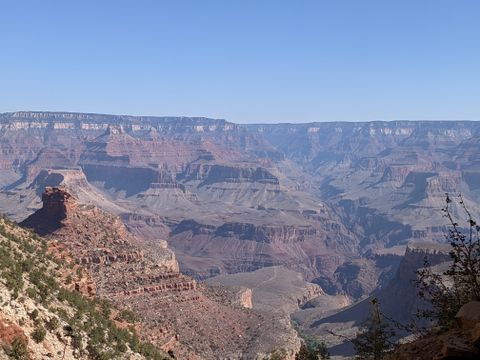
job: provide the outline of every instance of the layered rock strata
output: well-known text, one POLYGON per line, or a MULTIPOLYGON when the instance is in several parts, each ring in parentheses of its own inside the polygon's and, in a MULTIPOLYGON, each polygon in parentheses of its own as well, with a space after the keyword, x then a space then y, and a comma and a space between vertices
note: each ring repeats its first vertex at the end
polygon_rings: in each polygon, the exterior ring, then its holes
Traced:
POLYGON ((140 334, 147 340, 158 344, 163 350, 173 350, 177 357, 193 359, 215 359, 223 355, 231 359, 252 358, 265 354, 281 345, 286 348, 292 358, 299 345, 299 340, 289 324, 280 319, 265 314, 261 315, 247 309, 251 307, 251 295, 247 289, 227 290, 212 289, 198 286, 196 281, 179 273, 173 252, 160 240, 155 247, 130 234, 118 217, 110 215, 95 207, 81 204, 64 188, 47 188, 43 197, 43 208, 26 219, 22 225, 44 233, 48 231, 47 238, 87 270, 94 281, 96 295, 112 300, 119 307, 133 310, 140 318, 140 334))

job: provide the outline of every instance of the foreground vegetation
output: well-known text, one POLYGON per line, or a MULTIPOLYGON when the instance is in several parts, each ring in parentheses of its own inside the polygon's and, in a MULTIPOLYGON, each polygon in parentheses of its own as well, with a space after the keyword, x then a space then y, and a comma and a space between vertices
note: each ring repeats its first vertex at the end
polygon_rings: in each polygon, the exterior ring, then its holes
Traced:
POLYGON ((466 304, 471 302, 480 301, 480 225, 474 220, 461 195, 458 196, 457 202, 465 217, 461 223, 454 218, 451 207, 454 201, 447 193, 445 206, 442 210, 450 225, 447 236, 450 249, 451 264, 444 273, 436 273, 425 257, 425 266, 417 272, 417 278, 416 282, 419 298, 424 300, 427 306, 418 310, 416 316, 417 320, 422 320, 430 325, 428 329, 417 327, 415 320, 409 325, 405 326, 393 322, 382 314, 376 299, 372 300, 372 311, 364 329, 353 341, 358 360, 381 360, 395 348, 393 326, 403 331, 407 330, 418 336, 436 336, 454 329, 457 325, 456 316, 460 309, 466 304))
MULTIPOLYGON (((129 354, 136 354, 147 359, 170 359, 168 355, 160 351, 151 344, 139 340, 135 330, 135 316, 130 311, 117 312, 108 301, 88 298, 77 291, 68 289, 67 286, 77 274, 73 273, 73 265, 48 253, 47 241, 20 228, 4 218, 0 218, 0 289, 3 289, 1 302, 2 308, 10 304, 25 304, 25 308, 33 308, 26 318, 18 318, 15 325, 21 328, 27 325, 34 328, 30 335, 31 343, 43 343, 47 337, 58 339, 71 349, 76 358, 102 359, 120 359, 129 354), (127 326, 117 327, 113 314, 118 312, 116 318, 127 326)), ((17 336, 10 342, 0 343, 4 353, 12 359, 28 359, 28 338, 17 336)))
MULTIPOLYGON (((46 241, 20 228, 4 218, 0 218, 0 302, 2 308, 12 304, 29 304, 28 308, 34 308, 24 317, 17 317, 15 326, 28 328, 28 337, 17 336, 10 341, 3 342, 0 337, 1 352, 13 359, 30 359, 29 347, 57 337, 65 347, 69 347, 76 358, 103 359, 120 359, 135 354, 147 359, 169 359, 169 355, 160 351, 151 344, 140 341, 135 331, 136 317, 131 311, 113 309, 109 301, 88 298, 71 288, 71 283, 81 275, 72 263, 58 258, 49 253, 46 241), (122 328, 118 327, 116 321, 122 321, 122 328)), ((454 219, 451 210, 452 199, 447 195, 444 213, 451 225, 447 237, 451 247, 450 254, 452 261, 447 271, 441 274, 436 273, 428 263, 418 273, 417 285, 420 297, 430 305, 419 310, 418 317, 426 320, 438 331, 448 331, 456 326, 455 315, 464 304, 473 301, 480 301, 480 227, 472 217, 460 195, 458 202, 467 219, 462 225, 454 219)), ((356 350, 358 360, 382 360, 395 348, 395 335, 390 322, 381 312, 379 303, 373 298, 370 317, 352 342, 356 350)), ((329 355, 325 345, 313 338, 305 338, 300 351, 296 356, 296 360, 309 360, 328 359, 329 355)), ((284 358, 284 354, 280 351, 270 354, 269 360, 284 358)))

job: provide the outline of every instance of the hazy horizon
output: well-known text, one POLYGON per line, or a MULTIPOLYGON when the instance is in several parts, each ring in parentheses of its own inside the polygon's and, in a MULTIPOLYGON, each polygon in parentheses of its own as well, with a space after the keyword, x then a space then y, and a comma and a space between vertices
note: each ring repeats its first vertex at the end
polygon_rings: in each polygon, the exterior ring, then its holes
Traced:
POLYGON ((56 111, 44 110, 30 110, 20 109, 22 110, 6 111, 0 111, 0 115, 21 112, 46 113, 69 114, 88 114, 93 115, 116 116, 141 117, 164 118, 175 117, 182 118, 202 118, 216 120, 223 120, 232 123, 243 125, 267 125, 290 124, 301 124, 324 123, 360 123, 383 122, 478 122, 478 119, 400 119, 384 120, 380 119, 370 120, 344 120, 332 121, 328 120, 318 121, 303 121, 291 122, 287 121, 277 122, 238 122, 228 119, 209 116, 185 115, 171 115, 139 114, 108 113, 73 111, 64 111, 60 110, 56 111))
POLYGON ((288 121, 274 122, 241 122, 233 121, 229 119, 213 117, 214 116, 192 115, 166 115, 144 114, 135 114, 105 113, 86 111, 64 111, 60 110, 56 111, 44 110, 26 110, 5 111, 0 111, 0 115, 5 114, 9 114, 21 112, 45 113, 68 114, 87 114, 94 115, 117 116, 147 117, 158 118, 167 118, 171 117, 176 118, 202 118, 216 120, 222 120, 236 124, 243 125, 270 125, 293 124, 333 123, 359 123, 382 122, 401 122, 403 121, 412 122, 476 122, 480 120, 476 119, 397 119, 385 120, 381 119, 369 120, 339 120, 303 121, 300 120, 295 122, 288 121))

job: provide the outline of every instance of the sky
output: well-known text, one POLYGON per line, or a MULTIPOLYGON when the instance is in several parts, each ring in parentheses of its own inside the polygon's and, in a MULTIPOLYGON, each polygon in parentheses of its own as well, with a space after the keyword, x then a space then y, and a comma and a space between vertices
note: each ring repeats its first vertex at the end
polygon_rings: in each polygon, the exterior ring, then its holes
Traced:
POLYGON ((334 121, 480 119, 480 0, 275 0, 151 0, 14 1, 0 0, 0 112, 23 110, 63 111, 166 116, 201 116, 222 118, 239 123, 260 123, 334 121))

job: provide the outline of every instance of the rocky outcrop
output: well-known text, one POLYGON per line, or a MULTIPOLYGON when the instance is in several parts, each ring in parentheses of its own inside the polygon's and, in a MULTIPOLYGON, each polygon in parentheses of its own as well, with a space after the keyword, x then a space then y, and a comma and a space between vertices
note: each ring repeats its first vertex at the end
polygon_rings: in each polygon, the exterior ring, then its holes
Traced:
POLYGON ((90 256, 78 258, 78 261, 83 265, 87 267, 92 264, 96 264, 107 265, 113 262, 118 262, 116 261, 125 262, 135 262, 140 261, 144 259, 144 255, 143 251, 139 250, 133 250, 129 252, 126 252, 114 254, 111 249, 97 249, 90 256))
POLYGON ((171 289, 180 290, 187 290, 196 288, 193 281, 184 281, 178 272, 178 266, 172 253, 160 239, 154 257, 145 255, 145 251, 139 247, 141 241, 129 233, 119 218, 110 215, 92 206, 80 205, 77 200, 64 188, 47 188, 42 196, 43 202, 43 207, 20 224, 43 234, 47 227, 53 239, 80 264, 90 270, 96 279, 98 291, 105 293, 107 289, 120 287, 116 282, 131 281, 133 288, 131 294, 139 294, 143 291, 158 291, 171 289), (109 278, 110 284, 104 285, 97 276, 109 278), (136 287, 139 276, 142 280, 143 290, 136 287), (115 274, 121 267, 123 275, 115 274), (174 281, 178 277, 178 283, 174 281), (166 284, 160 284, 167 280, 166 284))
POLYGON ((408 323, 417 310, 428 306, 417 296, 418 292, 415 283, 417 276, 417 271, 425 266, 425 260, 433 267, 437 265, 445 263, 451 260, 449 253, 450 247, 447 245, 417 242, 408 245, 405 251, 405 254, 400 263, 395 275, 386 286, 376 293, 384 313, 402 323, 408 323))
POLYGON ((325 294, 321 287, 316 284, 308 283, 305 286, 305 290, 303 294, 297 298, 297 302, 299 307, 303 306, 313 299, 320 296, 325 294))
POLYGON ((480 324, 480 301, 472 301, 462 306, 456 315, 455 319, 457 320, 459 327, 465 330, 472 330, 476 328, 477 324, 480 324))
POLYGON ((252 297, 252 289, 247 288, 243 288, 238 291, 239 304, 241 306, 249 309, 253 308, 252 297))
POLYGON ((276 226, 260 225, 236 223, 226 223, 219 227, 215 231, 215 236, 230 237, 235 236, 242 240, 250 240, 258 242, 271 243, 287 243, 300 242, 304 241, 306 236, 315 236, 317 232, 315 228, 303 228, 296 226, 290 226, 286 225, 282 226, 276 226))
POLYGON ((446 244, 440 244, 421 242, 416 242, 408 245, 406 249, 405 254, 400 264, 397 274, 397 279, 405 283, 415 278, 417 270, 425 266, 425 259, 432 266, 452 260, 449 254, 450 246, 446 244))
POLYGON ((247 182, 255 182, 274 185, 279 185, 279 180, 266 169, 259 167, 237 167, 213 164, 190 164, 180 176, 180 178, 186 181, 197 180, 201 180, 200 187, 217 183, 228 182, 232 183, 247 182))
POLYGON ((185 232, 190 232, 195 235, 209 235, 228 238, 234 237, 240 240, 246 240, 264 243, 292 243, 304 241, 306 237, 316 236, 317 229, 310 227, 302 227, 290 225, 280 225, 276 226, 260 225, 245 223, 226 223, 218 227, 206 224, 201 224, 193 220, 184 220, 174 227, 172 234, 175 235, 185 232))
MULTIPOLYGON (((317 320, 311 321, 303 325, 316 335, 328 338, 331 345, 331 355, 353 356, 353 350, 349 340, 345 341, 341 336, 354 339, 358 327, 368 318, 371 308, 370 302, 373 296, 378 299, 382 313, 389 318, 394 320, 400 324, 409 324, 413 319, 418 309, 423 309, 429 305, 417 297, 418 290, 416 287, 417 271, 425 266, 425 259, 432 266, 438 266, 450 260, 449 252, 450 246, 433 243, 418 242, 409 244, 395 274, 388 283, 376 291, 370 296, 334 314, 321 314, 317 320), (330 338, 332 328, 341 337, 330 338)), ((416 326, 422 326, 427 324, 421 324, 417 319, 416 326)), ((399 330, 396 335, 401 335, 399 330)))
POLYGON ((43 209, 46 220, 54 222, 59 222, 63 220, 67 217, 67 213, 75 211, 76 203, 73 198, 69 193, 58 188, 46 188, 44 194, 42 195, 43 209))
MULTIPOLYGON (((108 297, 129 296, 134 296, 146 294, 150 294, 162 292, 167 293, 185 291, 191 290, 195 290, 196 286, 196 282, 194 280, 185 278, 179 276, 174 278, 172 282, 161 282, 158 284, 152 284, 148 286, 140 287, 123 291, 118 293, 112 293, 108 294, 108 297)), ((197 295, 197 299, 200 297, 197 295)))
POLYGON ((63 226, 63 222, 67 219, 67 214, 75 210, 77 203, 70 193, 67 192, 62 189, 58 188, 47 187, 42 195, 43 207, 36 213, 32 215, 22 222, 20 226, 31 228, 41 235, 45 235, 54 231, 63 226))
POLYGON ((418 339, 408 343, 399 345, 392 353, 387 355, 387 360, 405 360, 414 358, 421 360, 433 359, 438 360, 465 359, 478 359, 480 356, 480 302, 470 302, 462 306, 456 316, 458 326, 452 328, 447 331, 436 333, 435 328, 428 334, 418 339))
MULTIPOLYGON (((95 291, 95 296, 110 299, 119 308, 133 310, 139 317, 141 326, 138 331, 143 338, 156 344, 163 349, 173 350, 178 358, 190 358, 215 359, 226 354, 232 359, 255 358, 256 354, 271 350, 279 346, 281 337, 266 341, 259 338, 264 332, 287 336, 282 338, 291 342, 290 352, 294 354, 298 339, 287 324, 278 323, 276 318, 251 312, 251 293, 247 290, 231 290, 226 298, 215 289, 207 290, 203 286, 199 289, 195 280, 179 273, 174 254, 169 250, 165 241, 159 240, 154 244, 148 243, 130 233, 119 219, 93 206, 80 204, 66 189, 52 188, 45 191, 44 208, 57 214, 58 207, 63 210, 59 227, 48 234, 49 241, 69 256, 86 269, 93 280, 93 286, 76 278, 70 279, 72 287, 80 291, 95 291)), ((42 215, 48 214, 46 210, 40 210, 24 222, 37 230, 42 215)))

